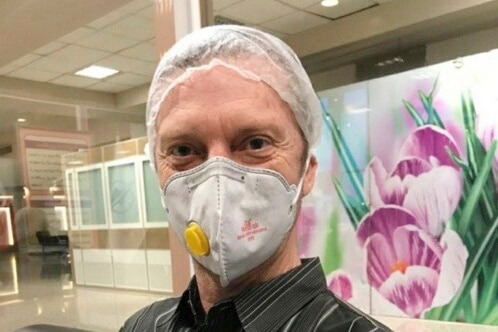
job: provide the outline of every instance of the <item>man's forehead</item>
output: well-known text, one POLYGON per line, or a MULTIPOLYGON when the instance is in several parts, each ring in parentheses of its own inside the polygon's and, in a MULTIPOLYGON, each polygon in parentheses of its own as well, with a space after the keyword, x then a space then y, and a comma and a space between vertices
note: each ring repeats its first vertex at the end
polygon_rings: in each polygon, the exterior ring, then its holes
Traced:
POLYGON ((245 76, 234 68, 218 65, 200 70, 192 71, 188 77, 180 82, 172 88, 166 97, 161 106, 158 118, 158 124, 167 116, 170 110, 179 107, 188 108, 189 105, 202 103, 204 101, 212 105, 219 103, 226 103, 231 101, 253 103, 259 106, 267 104, 279 104, 284 103, 276 91, 262 81, 249 78, 245 76))

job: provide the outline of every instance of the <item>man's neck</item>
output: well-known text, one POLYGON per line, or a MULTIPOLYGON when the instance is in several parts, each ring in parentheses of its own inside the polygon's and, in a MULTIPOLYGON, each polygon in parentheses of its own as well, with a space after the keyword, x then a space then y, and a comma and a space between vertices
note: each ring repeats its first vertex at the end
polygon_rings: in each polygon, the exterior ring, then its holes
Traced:
POLYGON ((262 264, 244 275, 234 280, 226 287, 222 287, 220 283, 219 276, 212 273, 198 263, 195 263, 195 271, 197 284, 202 305, 206 314, 212 306, 222 300, 238 294, 243 290, 250 286, 259 284, 277 277, 287 272, 301 264, 296 244, 297 240, 295 226, 291 231, 286 239, 281 245, 275 254, 262 264))

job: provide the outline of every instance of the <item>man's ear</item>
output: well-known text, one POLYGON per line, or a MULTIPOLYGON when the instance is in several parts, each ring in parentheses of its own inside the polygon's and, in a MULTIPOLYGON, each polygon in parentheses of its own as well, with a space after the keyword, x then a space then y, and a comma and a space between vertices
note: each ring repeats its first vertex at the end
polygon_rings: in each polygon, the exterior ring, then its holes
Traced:
POLYGON ((309 194, 314 186, 318 164, 315 156, 311 155, 309 163, 304 179, 302 193, 302 197, 303 197, 309 194))

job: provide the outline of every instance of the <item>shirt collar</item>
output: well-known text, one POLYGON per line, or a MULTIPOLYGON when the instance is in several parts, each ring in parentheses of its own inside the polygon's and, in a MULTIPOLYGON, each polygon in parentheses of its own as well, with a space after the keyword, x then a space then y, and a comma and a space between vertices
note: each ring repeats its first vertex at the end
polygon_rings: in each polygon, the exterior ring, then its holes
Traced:
POLYGON ((234 298, 235 305, 240 319, 243 326, 246 331, 273 331, 277 330, 297 313, 310 301, 320 293, 327 290, 326 282, 320 262, 318 258, 302 259, 302 265, 276 278, 256 286, 246 289, 234 298))
MULTIPOLYGON (((239 294, 221 302, 225 303, 230 301, 234 304, 241 323, 244 329, 249 332, 254 331, 276 331, 282 326, 304 306, 322 292, 327 290, 326 281, 318 258, 303 259, 301 265, 274 279, 246 289, 239 294)), ((195 275, 191 281, 188 288, 183 294, 177 309, 177 313, 183 319, 195 326, 203 324, 205 319, 205 314, 200 300, 195 275)))
POLYGON ((191 280, 187 289, 184 293, 183 293, 177 308, 176 313, 180 319, 186 322, 190 326, 197 326, 203 324, 205 320, 205 313, 203 309, 198 290, 196 279, 195 275, 191 280))

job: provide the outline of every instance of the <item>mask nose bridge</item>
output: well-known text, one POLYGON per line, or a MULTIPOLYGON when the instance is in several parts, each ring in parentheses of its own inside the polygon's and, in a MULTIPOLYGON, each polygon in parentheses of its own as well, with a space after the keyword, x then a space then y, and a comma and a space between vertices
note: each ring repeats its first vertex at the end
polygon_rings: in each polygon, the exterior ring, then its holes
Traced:
POLYGON ((204 171, 191 176, 188 180, 187 183, 189 189, 193 189, 201 184, 205 182, 212 177, 220 176, 225 177, 245 184, 247 178, 245 172, 232 167, 228 164, 218 161, 219 162, 214 162, 210 165, 208 165, 204 171))

